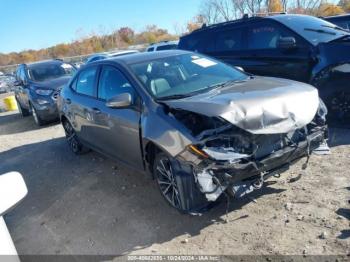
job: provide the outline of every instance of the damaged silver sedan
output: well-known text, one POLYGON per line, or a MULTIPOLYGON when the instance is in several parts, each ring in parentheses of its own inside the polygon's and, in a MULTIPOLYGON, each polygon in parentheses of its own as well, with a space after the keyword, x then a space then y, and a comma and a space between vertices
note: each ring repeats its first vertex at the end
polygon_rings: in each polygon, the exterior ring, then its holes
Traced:
POLYGON ((71 149, 76 153, 81 153, 86 148, 90 148, 127 164, 135 168, 152 174, 158 185, 161 193, 170 205, 183 212, 198 212, 223 195, 239 197, 261 187, 269 176, 278 175, 300 158, 308 159, 313 150, 320 146, 327 138, 327 128, 325 121, 327 110, 319 98, 317 90, 310 85, 282 79, 253 76, 211 58, 194 53, 182 51, 165 51, 161 52, 133 54, 92 63, 82 68, 62 91, 58 101, 62 123, 71 149))

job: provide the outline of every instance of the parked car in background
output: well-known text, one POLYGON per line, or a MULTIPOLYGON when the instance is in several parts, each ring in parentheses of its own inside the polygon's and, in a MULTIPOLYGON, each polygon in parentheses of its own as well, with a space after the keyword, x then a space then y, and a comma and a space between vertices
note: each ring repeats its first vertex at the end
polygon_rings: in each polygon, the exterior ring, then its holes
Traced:
POLYGON ((14 85, 16 81, 16 79, 13 75, 9 74, 2 74, 4 75, 0 75, 0 93, 10 92, 14 90, 14 85))
POLYGON ((194 212, 200 210, 219 198, 224 191, 239 197, 261 187, 268 177, 286 170, 292 162, 309 154, 322 143, 327 136, 327 128, 325 124, 326 108, 320 100, 316 89, 310 85, 289 80, 266 77, 252 76, 214 59, 196 53, 177 50, 158 52, 152 52, 128 55, 101 61, 84 66, 62 90, 58 102, 62 124, 66 133, 67 141, 74 153, 81 153, 85 147, 93 149, 142 171, 152 173, 163 196, 170 205, 183 212, 194 212))
POLYGON ((166 50, 170 50, 177 49, 179 41, 161 41, 163 42, 154 43, 147 47, 146 52, 161 51, 166 50))
POLYGON ((323 19, 332 23, 344 29, 349 30, 350 30, 350 14, 345 14, 347 15, 341 15, 325 17, 323 19))
POLYGON ((17 252, 11 237, 4 220, 3 216, 7 213, 13 208, 26 196, 28 191, 25 183, 21 174, 17 172, 11 172, 4 174, 0 175, 0 244, 0 255, 4 261, 18 262, 20 261, 18 257, 17 252))
POLYGON ((6 80, 5 82, 5 77, 0 76, 0 94, 8 92, 7 91, 7 85, 8 87, 6 80))
POLYGON ((347 31, 337 27, 333 24, 315 17, 302 15, 288 15, 284 14, 265 17, 252 17, 204 27, 180 38, 179 49, 189 50, 210 55, 232 65, 241 67, 247 72, 258 75, 286 78, 312 84, 319 90, 320 97, 324 100, 329 110, 329 118, 349 124, 350 118, 350 35, 347 31))
POLYGON ((78 69, 86 63, 83 62, 77 62, 73 63, 74 66, 78 69))
POLYGON ((69 80, 76 70, 75 67, 68 63, 66 63, 60 60, 52 60, 48 61, 44 61, 28 64, 23 64, 19 65, 16 71, 16 78, 17 80, 15 90, 15 96, 18 106, 18 108, 23 117, 32 114, 36 124, 40 126, 46 122, 56 120, 59 118, 56 101, 59 91, 69 80))
POLYGON ((120 51, 113 52, 109 52, 99 53, 92 55, 87 59, 86 64, 89 63, 104 59, 111 58, 115 57, 130 54, 137 53, 140 51, 136 50, 118 50, 120 51))

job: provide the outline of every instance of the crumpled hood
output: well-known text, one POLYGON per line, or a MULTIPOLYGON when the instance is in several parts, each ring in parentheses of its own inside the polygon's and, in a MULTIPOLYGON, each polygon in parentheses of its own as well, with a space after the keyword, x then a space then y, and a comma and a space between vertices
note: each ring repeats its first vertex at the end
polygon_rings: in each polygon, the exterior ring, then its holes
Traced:
POLYGON ((319 105, 318 91, 310 85, 294 81, 276 78, 260 77, 254 77, 254 78, 243 82, 237 83, 231 86, 214 90, 198 95, 182 99, 165 101, 163 102, 172 108, 190 111, 211 117, 220 117, 240 128, 254 134, 267 134, 286 133, 300 128, 311 122, 315 116, 319 105))
POLYGON ((57 90, 64 85, 70 81, 71 76, 65 76, 61 77, 44 81, 40 82, 33 82, 36 87, 40 87, 40 88, 57 90))

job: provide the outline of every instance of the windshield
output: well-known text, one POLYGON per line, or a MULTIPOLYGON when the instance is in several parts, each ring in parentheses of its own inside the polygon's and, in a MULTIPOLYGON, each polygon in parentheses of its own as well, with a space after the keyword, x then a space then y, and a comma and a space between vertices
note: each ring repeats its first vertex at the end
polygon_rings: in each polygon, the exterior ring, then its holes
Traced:
POLYGON ((133 71, 144 85, 145 89, 153 96, 157 99, 164 99, 179 98, 193 95, 198 93, 205 92, 211 89, 228 82, 245 80, 249 77, 244 73, 232 67, 213 59, 201 55, 193 54, 186 54, 182 55, 172 56, 131 65, 133 71))
POLYGON ((71 76, 76 71, 74 67, 72 65, 65 63, 53 63, 51 64, 41 64, 31 65, 28 69, 28 75, 31 80, 40 82, 55 78, 57 78, 65 76, 71 76))
POLYGON ((276 20, 277 20, 297 33, 314 45, 321 43, 329 42, 342 37, 345 35, 349 35, 349 33, 333 24, 324 20, 315 17, 302 15, 283 15, 279 16, 271 17, 276 20))

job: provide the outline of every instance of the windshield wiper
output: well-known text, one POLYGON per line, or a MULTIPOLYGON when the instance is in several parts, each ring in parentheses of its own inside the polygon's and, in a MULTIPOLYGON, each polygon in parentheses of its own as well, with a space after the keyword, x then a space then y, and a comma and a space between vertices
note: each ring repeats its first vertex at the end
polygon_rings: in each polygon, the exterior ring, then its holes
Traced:
POLYGON ((174 94, 176 95, 171 95, 158 98, 156 99, 160 101, 167 100, 178 99, 185 98, 191 96, 188 94, 174 94))
POLYGON ((209 86, 208 88, 213 89, 221 88, 224 87, 239 83, 246 81, 245 79, 243 80, 231 80, 223 82, 209 86))
POLYGON ((341 31, 348 33, 349 33, 349 31, 343 28, 336 26, 335 26, 321 25, 324 27, 330 28, 341 31))
POLYGON ((327 31, 322 29, 316 29, 308 28, 304 28, 305 31, 311 31, 319 33, 334 35, 336 35, 336 33, 327 31))

